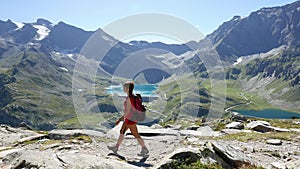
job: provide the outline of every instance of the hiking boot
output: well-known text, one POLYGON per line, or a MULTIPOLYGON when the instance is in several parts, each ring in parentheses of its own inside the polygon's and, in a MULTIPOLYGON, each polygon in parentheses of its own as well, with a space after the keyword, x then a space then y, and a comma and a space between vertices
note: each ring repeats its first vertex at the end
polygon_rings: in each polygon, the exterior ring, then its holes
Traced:
POLYGON ((115 153, 117 153, 118 149, 119 148, 115 145, 113 146, 107 146, 107 148, 115 153))
POLYGON ((149 152, 147 148, 145 147, 143 147, 139 155, 144 156, 148 154, 149 152))

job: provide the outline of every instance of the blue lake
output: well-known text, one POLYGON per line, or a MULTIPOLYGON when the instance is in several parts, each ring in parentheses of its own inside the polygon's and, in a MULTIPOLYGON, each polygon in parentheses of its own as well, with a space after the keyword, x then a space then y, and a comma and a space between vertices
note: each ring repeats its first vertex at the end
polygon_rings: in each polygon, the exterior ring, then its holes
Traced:
POLYGON ((252 116, 262 118, 266 118, 283 119, 290 119, 294 117, 300 118, 300 114, 292 112, 282 110, 270 109, 267 109, 263 110, 258 110, 260 111, 252 110, 236 110, 236 112, 240 113, 240 114, 248 116, 252 116))
MULTIPOLYGON (((159 86, 155 84, 135 84, 133 93, 137 94, 138 93, 142 95, 144 97, 157 97, 157 94, 156 96, 155 92, 159 86)), ((106 89, 106 93, 109 94, 116 94, 121 96, 125 96, 126 95, 123 90, 123 86, 121 85, 117 85, 119 86, 111 86, 107 88, 106 89)))

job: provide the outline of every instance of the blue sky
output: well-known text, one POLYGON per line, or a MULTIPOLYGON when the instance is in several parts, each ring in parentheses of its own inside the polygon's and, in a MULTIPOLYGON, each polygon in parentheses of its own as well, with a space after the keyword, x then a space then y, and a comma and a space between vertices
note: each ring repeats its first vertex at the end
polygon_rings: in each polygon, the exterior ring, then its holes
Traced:
POLYGON ((269 7, 280 6, 297 1, 295 0, 179 0, 110 0, 106 1, 102 0, 47 0, 43 1, 33 0, 6 0, 8 1, 1 1, 0 20, 5 20, 9 19, 20 22, 33 22, 40 18, 46 19, 56 24, 60 21, 88 30, 96 30, 124 17, 136 14, 149 13, 158 13, 171 15, 182 19, 198 28, 201 33, 205 35, 209 34, 224 22, 230 20, 234 15, 247 16, 252 12, 258 10, 263 7, 269 7))

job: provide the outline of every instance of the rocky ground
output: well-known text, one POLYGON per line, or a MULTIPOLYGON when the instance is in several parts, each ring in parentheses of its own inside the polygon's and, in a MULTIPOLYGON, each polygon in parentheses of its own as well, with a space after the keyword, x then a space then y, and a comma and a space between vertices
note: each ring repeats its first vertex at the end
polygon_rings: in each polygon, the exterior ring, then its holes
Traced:
POLYGON ((118 154, 114 154, 107 149, 107 145, 114 144, 121 124, 105 133, 91 130, 55 130, 47 132, 38 132, 23 128, 14 128, 3 125, 0 128, 0 168, 6 169, 11 168, 82 168, 86 169, 91 168, 95 169, 102 168, 122 169, 147 168, 174 168, 174 166, 185 164, 188 166, 198 161, 204 164, 216 163, 224 168, 254 168, 258 167, 267 168, 299 168, 300 164, 300 122, 295 120, 288 122, 293 123, 293 128, 284 128, 274 127, 265 121, 241 121, 235 120, 226 122, 218 122, 226 124, 221 130, 215 130, 211 123, 204 123, 200 125, 193 125, 186 127, 179 125, 166 125, 163 127, 157 124, 150 127, 144 126, 138 126, 140 132, 146 143, 150 152, 149 156, 145 157, 141 157, 137 155, 140 151, 137 141, 128 132, 118 154))

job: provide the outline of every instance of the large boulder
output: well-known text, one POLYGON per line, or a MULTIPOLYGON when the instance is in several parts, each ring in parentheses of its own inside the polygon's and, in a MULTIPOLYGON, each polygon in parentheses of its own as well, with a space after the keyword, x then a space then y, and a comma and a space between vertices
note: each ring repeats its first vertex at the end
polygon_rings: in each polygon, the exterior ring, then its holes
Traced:
POLYGON ((103 137, 104 135, 103 133, 98 131, 92 130, 62 130, 56 129, 58 130, 53 130, 48 133, 48 137, 51 139, 59 140, 63 140, 72 139, 70 138, 80 136, 82 135, 94 137, 103 137))
POLYGON ((239 168, 243 166, 251 166, 253 167, 258 163, 246 155, 238 148, 233 147, 227 143, 220 141, 216 141, 214 142, 207 142, 202 144, 200 148, 191 148, 193 147, 180 148, 171 153, 162 160, 155 168, 161 169, 178 168, 179 165, 189 165, 192 163, 199 161, 203 164, 207 164, 216 163, 224 168, 239 168))
POLYGON ((246 128, 254 130, 260 132, 268 132, 273 130, 272 125, 271 127, 270 123, 263 121, 255 121, 248 123, 246 126, 246 128))
POLYGON ((134 166, 124 162, 113 160, 106 159, 97 155, 98 154, 79 153, 75 151, 64 151, 56 153, 49 151, 42 151, 44 152, 29 150, 22 150, 24 151, 19 151, 9 154, 2 159, 3 164, 0 164, 0 168, 86 168, 109 169, 138 169, 139 167, 134 166))
POLYGON ((249 123, 246 126, 246 128, 254 130, 260 132, 267 132, 271 131, 282 132, 288 132, 291 130, 287 129, 276 127, 271 126, 270 123, 263 121, 254 121, 249 123))
POLYGON ((198 148, 180 148, 178 149, 177 149, 165 157, 161 162, 157 164, 154 168, 161 169, 165 169, 176 168, 177 166, 178 165, 184 163, 184 164, 188 164, 193 163, 197 161, 201 158, 201 154, 198 148))
POLYGON ((212 149, 209 149, 217 155, 216 157, 220 158, 223 160, 217 159, 215 160, 219 161, 223 161, 226 163, 221 165, 226 168, 229 166, 229 168, 238 168, 245 165, 248 166, 254 166, 258 163, 257 162, 250 158, 245 154, 238 148, 236 148, 221 141, 215 141, 217 142, 212 142, 211 145, 212 149))

